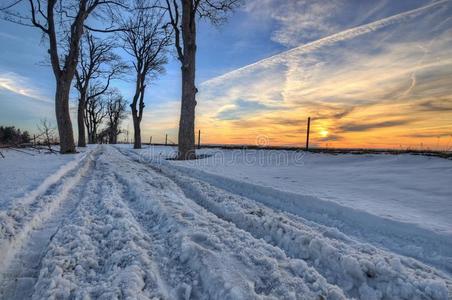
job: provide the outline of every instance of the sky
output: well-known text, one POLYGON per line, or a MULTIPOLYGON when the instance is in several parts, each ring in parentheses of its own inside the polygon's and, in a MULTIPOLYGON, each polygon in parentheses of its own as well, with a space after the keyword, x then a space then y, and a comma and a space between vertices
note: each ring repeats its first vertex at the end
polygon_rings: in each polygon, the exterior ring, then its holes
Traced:
MULTIPOLYGON (((452 150, 452 0, 328 0, 320 1, 298 0, 248 0, 219 27, 201 20, 198 27, 197 82, 198 87, 196 125, 202 132, 202 142, 207 143, 303 146, 305 142, 307 118, 311 116, 311 145, 322 147, 384 148, 452 150)), ((0 123, 34 131, 39 120, 45 118, 53 120, 54 79, 46 60, 46 45, 37 29, 0 21, 0 123)), ((143 141, 148 141, 151 135, 154 142, 163 142, 167 133, 171 142, 177 142, 177 130, 180 107, 180 65, 171 54, 166 73, 150 84, 145 97, 146 106, 142 126, 143 141)), ((125 76, 113 83, 127 99, 131 98, 133 90, 132 76, 125 76)), ((123 128, 133 130, 129 119, 123 123, 123 128)), ((78 96, 74 91, 72 95, 74 108, 78 96)), ((121 54, 126 62, 131 60, 125 54, 121 54)), ((72 116, 73 124, 76 133, 75 115, 72 116)))

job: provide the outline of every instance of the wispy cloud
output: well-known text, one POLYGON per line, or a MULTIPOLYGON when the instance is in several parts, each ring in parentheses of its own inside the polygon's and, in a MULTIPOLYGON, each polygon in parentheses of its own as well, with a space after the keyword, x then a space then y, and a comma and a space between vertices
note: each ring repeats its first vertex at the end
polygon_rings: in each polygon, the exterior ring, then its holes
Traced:
MULTIPOLYGON (((300 46, 204 82, 199 87, 196 126, 203 131, 203 143, 253 143, 258 135, 267 135, 271 144, 299 145, 304 143, 307 117, 311 117, 311 136, 314 144, 321 145, 355 147, 388 147, 411 146, 421 143, 437 145, 437 137, 444 139, 452 132, 451 116, 448 103, 452 102, 452 29, 452 1, 441 0, 361 26, 354 27, 300 46)), ((155 141, 163 141, 167 132, 174 141, 176 135, 180 105, 179 100, 174 102, 152 105, 143 119, 144 136, 152 136, 155 141)), ((358 22, 370 19, 369 15, 375 16, 376 10, 362 14, 358 22)), ((338 27, 333 25, 324 31, 334 30, 338 27)), ((258 0, 264 4, 275 0, 258 0)), ((419 0, 412 3, 426 3, 419 0)), ((393 1, 383 1, 389 5, 393 1)))
POLYGON ((217 118, 221 120, 237 120, 249 115, 254 115, 264 111, 275 111, 281 108, 277 106, 272 106, 264 104, 258 101, 252 101, 241 99, 237 99, 232 105, 226 106, 217 113, 217 118))
POLYGON ((452 116, 446 116, 448 106, 437 100, 452 101, 452 34, 447 16, 452 13, 452 1, 439 1, 358 27, 343 31, 268 58, 204 82, 200 86, 198 127, 209 128, 212 136, 220 137, 226 141, 252 139, 253 134, 265 134, 276 144, 303 144, 307 116, 312 118, 312 137, 318 142, 326 142, 350 146, 360 145, 385 147, 391 145, 398 147, 400 142, 415 143, 415 139, 403 138, 412 130, 421 135, 435 130, 443 132, 452 129, 452 125, 444 120, 452 116), (240 98, 259 103, 259 107, 254 107, 243 116, 237 115, 238 107, 236 103, 240 98), (435 111, 441 115, 441 121, 436 119, 433 125, 429 123, 435 111), (381 136, 387 136, 387 131, 394 131, 390 139, 382 140, 381 136), (277 106, 278 110, 266 110, 273 106, 277 106), (236 136, 240 127, 240 139, 236 136), (414 120, 405 120, 408 115, 414 120), (442 108, 447 108, 441 112, 437 112, 442 108))
POLYGON ((203 85, 207 86, 209 85, 216 84, 235 77, 246 71, 249 71, 256 67, 268 66, 276 64, 283 63, 293 55, 299 56, 301 54, 309 53, 326 46, 335 44, 344 41, 349 40, 362 35, 373 32, 391 25, 403 22, 414 18, 427 11, 450 1, 451 0, 440 0, 430 4, 405 12, 389 17, 367 24, 346 30, 340 32, 294 48, 285 52, 275 55, 257 62, 235 70, 226 74, 217 77, 204 82, 203 85))
POLYGON ((433 99, 431 100, 422 101, 420 102, 415 104, 417 110, 433 112, 452 112, 452 103, 451 99, 433 99))
POLYGON ((334 20, 336 13, 343 4, 342 0, 310 1, 300 0, 296 1, 286 0, 256 0, 247 2, 245 10, 267 20, 274 20, 277 24, 278 28, 272 34, 271 39, 276 42, 285 46, 292 47, 297 46, 301 43, 306 41, 318 39, 320 36, 336 32, 341 29, 334 20))
POLYGON ((24 96, 28 98, 50 104, 53 103, 48 97, 44 96, 42 92, 36 87, 33 84, 28 78, 24 77, 12 72, 8 72, 4 73, 0 73, 0 88, 19 95, 24 96))
POLYGON ((401 120, 395 120, 389 121, 375 122, 367 123, 369 122, 357 123, 350 123, 341 125, 337 130, 337 131, 346 132, 357 132, 368 131, 374 129, 379 129, 389 127, 393 127, 410 124, 415 120, 411 119, 403 119, 401 120))
POLYGON ((0 37, 7 39, 14 40, 16 42, 21 41, 21 39, 17 36, 3 32, 0 31, 0 37))

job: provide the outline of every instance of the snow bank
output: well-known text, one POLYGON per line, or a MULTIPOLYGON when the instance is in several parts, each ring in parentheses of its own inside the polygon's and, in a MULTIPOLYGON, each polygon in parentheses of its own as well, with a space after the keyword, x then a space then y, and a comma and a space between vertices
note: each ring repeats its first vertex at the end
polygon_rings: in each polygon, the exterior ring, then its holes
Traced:
POLYGON ((448 293, 446 282, 446 276, 412 259, 385 252, 368 245, 355 242, 335 229, 322 226, 317 226, 298 217, 276 212, 249 199, 235 195, 214 187, 208 184, 177 173, 174 169, 163 166, 159 166, 163 172, 180 185, 189 197, 207 209, 223 219, 231 222, 240 228, 249 232, 256 238, 260 238, 284 250, 289 257, 305 260, 309 266, 315 268, 330 284, 339 285, 347 296, 363 299, 420 299, 424 298, 435 299, 447 299, 448 293))
MULTIPOLYGON (((448 233, 452 235, 452 203, 449 198, 452 193, 452 161, 435 157, 408 155, 387 155, 383 154, 355 155, 349 154, 331 155, 279 150, 242 150, 202 149, 197 152, 208 157, 192 161, 170 161, 174 165, 188 167, 229 178, 296 194, 307 195, 333 202, 386 218, 413 224, 440 233, 448 233)), ((176 147, 153 146, 138 152, 145 159, 156 159, 175 156, 176 147)))
POLYGON ((64 155, 33 152, 33 156, 23 153, 11 150, 3 150, 5 158, 0 160, 0 180, 2 184, 0 186, 0 210, 12 205, 17 200, 26 201, 31 199, 43 192, 68 172, 74 169, 82 158, 86 155, 86 150, 80 153, 72 155, 64 155))
POLYGON ((81 155, 74 160, 63 166, 53 175, 44 180, 44 182, 35 189, 24 196, 11 202, 7 207, 0 212, 0 280, 16 251, 21 247, 31 230, 43 223, 60 205, 66 198, 71 190, 79 181, 89 168, 92 161, 92 153, 88 152, 87 154, 81 155))
POLYGON ((305 154, 301 152, 254 150, 239 151, 212 149, 203 149, 200 153, 214 155, 208 158, 189 162, 167 161, 161 159, 172 155, 173 147, 152 147, 138 152, 140 161, 152 161, 158 164, 169 163, 185 173, 218 187, 263 203, 271 207, 289 212, 318 223, 337 228, 348 235, 360 240, 388 249, 397 253, 415 258, 452 273, 452 203, 449 198, 452 193, 452 186, 449 182, 452 174, 452 162, 444 159, 405 155, 349 155, 305 154))
POLYGON ((157 245, 163 243, 163 252, 159 252, 161 259, 169 264, 160 270, 160 274, 173 273, 165 276, 168 286, 172 286, 175 291, 183 289, 185 294, 195 299, 256 299, 260 298, 299 299, 313 299, 317 298, 344 299, 344 295, 340 288, 331 284, 313 268, 308 266, 304 261, 287 257, 283 251, 270 245, 263 240, 254 238, 251 234, 237 228, 234 224, 224 221, 186 197, 174 182, 139 163, 135 163, 115 157, 115 172, 121 182, 130 189, 130 205, 137 214, 136 218, 142 221, 144 227, 156 232, 153 236, 157 245), (129 176, 128 172, 141 175, 139 176, 129 176), (160 243, 158 237, 163 238, 160 243))
POLYGON ((178 167, 181 171, 194 177, 236 194, 241 195, 265 204, 270 207, 292 213, 317 223, 337 228, 342 232, 355 238, 388 249, 397 253, 415 258, 440 268, 450 273, 452 272, 452 237, 447 234, 440 233, 419 227, 415 224, 401 222, 371 214, 365 211, 355 209, 315 197, 285 192, 269 187, 265 187, 206 173, 188 168, 178 167))

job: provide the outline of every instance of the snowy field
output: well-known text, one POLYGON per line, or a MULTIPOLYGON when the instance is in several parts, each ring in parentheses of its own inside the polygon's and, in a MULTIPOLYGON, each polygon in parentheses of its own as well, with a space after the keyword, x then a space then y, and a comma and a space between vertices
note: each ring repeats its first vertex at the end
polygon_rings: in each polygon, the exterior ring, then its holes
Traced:
POLYGON ((282 151, 241 151, 208 149, 199 151, 207 158, 189 162, 164 160, 174 154, 173 147, 149 147, 136 152, 127 145, 116 146, 100 145, 75 155, 28 155, 8 152, 0 164, 0 299, 124 299, 450 299, 452 295, 452 161, 417 156, 308 154, 282 151))
POLYGON ((43 152, 39 153, 35 151, 25 151, 25 153, 14 150, 8 150, 2 149, 2 153, 6 156, 6 159, 0 159, 0 165, 1 185, 0 189, 1 193, 0 204, 0 208, 11 204, 13 199, 22 197, 31 191, 37 190, 39 192, 44 190, 52 183, 58 180, 66 172, 77 165, 79 160, 83 153, 76 155, 67 155, 69 156, 51 154, 43 152), (41 189, 37 188, 42 185, 41 189))
MULTIPOLYGON (((223 176, 227 178, 296 194, 310 196, 361 210, 383 217, 414 224, 441 233, 452 234, 452 160, 446 160, 441 158, 410 155, 361 155, 345 154, 339 155, 304 153, 290 151, 202 149, 199 153, 211 156, 201 160, 185 162, 173 162, 175 165, 189 167, 212 174, 223 176)), ((141 150, 144 156, 155 157, 173 154, 177 149, 170 147, 155 147, 141 150)))

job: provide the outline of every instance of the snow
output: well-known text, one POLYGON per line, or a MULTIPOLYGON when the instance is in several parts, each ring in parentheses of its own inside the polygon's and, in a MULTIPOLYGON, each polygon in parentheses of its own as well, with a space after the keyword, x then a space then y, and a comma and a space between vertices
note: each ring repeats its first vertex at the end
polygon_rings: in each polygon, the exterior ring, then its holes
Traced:
POLYGON ((341 155, 317 154, 289 151, 204 149, 199 153, 209 157, 198 160, 185 162, 163 159, 174 155, 175 147, 156 147, 139 150, 140 161, 177 166, 179 170, 215 186, 263 203, 270 207, 292 213, 321 224, 336 228, 350 236, 436 266, 448 272, 452 272, 452 197, 452 178, 452 161, 440 158, 406 155, 341 155), (341 198, 336 196, 336 192, 345 194, 348 189, 351 196, 341 198), (306 184, 298 178, 306 179, 306 184), (391 214, 385 213, 390 208, 391 214), (385 178, 384 185, 381 178, 385 178), (420 179, 418 173, 423 175, 420 179))
MULTIPOLYGON (((289 192, 316 197, 365 211, 369 213, 399 221, 413 223, 432 230, 452 234, 452 160, 433 157, 406 155, 360 155, 344 154, 340 155, 320 154, 287 151, 206 149, 200 153, 213 155, 201 161, 179 162, 173 164, 189 167, 234 179, 289 192)), ((145 149, 146 155, 155 156, 168 150, 157 146, 154 150, 145 149)))
MULTIPOLYGON (((297 190, 289 175, 295 173, 294 159, 284 167, 273 162, 266 167, 240 157, 231 165, 214 165, 207 159, 190 162, 169 161, 162 159, 173 154, 171 147, 156 147, 136 151, 127 146, 98 145, 57 165, 37 160, 30 163, 44 172, 10 184, 24 184, 24 190, 14 196, 10 191, 0 210, 0 245, 2 249, 0 269, 0 298, 11 299, 125 299, 448 299, 452 294, 450 233, 439 226, 442 221, 421 226, 402 213, 392 218, 364 209, 360 199, 355 199, 357 210, 338 200, 325 199, 312 191, 320 186, 313 186, 310 194, 297 190), (286 176, 285 186, 271 183, 272 176, 286 176)), ((334 159, 355 161, 354 173, 358 172, 358 160, 367 161, 368 157, 346 157, 320 158, 316 160, 331 160, 323 165, 339 175, 339 162, 335 168, 334 159)), ((385 158, 373 167, 384 169, 385 158)), ((437 173, 448 172, 437 163, 437 173)), ((13 189, 0 187, 0 193, 13 189)), ((351 195, 360 194, 357 188, 351 195)), ((391 200, 377 200, 381 204, 391 200)), ((205 150, 206 155, 215 150, 205 150)), ((23 164, 19 158, 15 164, 23 164)), ((345 197, 345 187, 341 187, 345 197)))
MULTIPOLYGON (((1 187, 0 208, 12 204, 13 200, 24 196, 29 192, 34 190, 41 192, 47 188, 72 168, 76 165, 82 154, 70 155, 56 155, 43 152, 29 151, 24 150, 29 154, 22 153, 12 150, 8 150, 2 149, 5 158, 0 160, 0 177, 1 187), (43 182, 45 178, 47 182, 43 182), (40 189, 37 189, 40 184, 40 189)), ((33 197, 33 195, 28 196, 33 197)))
MULTIPOLYGON (((22 197, 15 198, 4 204, 5 208, 0 211, 0 271, 3 271, 6 266, 10 264, 16 253, 15 250, 23 246, 27 241, 29 235, 36 227, 41 225, 52 216, 52 213, 58 209, 72 189, 89 168, 91 163, 90 156, 85 153, 73 155, 73 160, 62 166, 46 178, 41 178, 43 182, 34 189, 24 193, 22 197)), ((29 186, 33 186, 38 175, 26 167, 22 176, 27 174, 25 170, 28 170, 33 180, 26 179, 18 180, 17 183, 29 186)), ((36 166, 41 160, 41 164, 38 168, 42 168, 44 174, 48 174, 55 166, 50 164, 50 168, 46 169, 46 159, 38 160, 42 157, 37 156, 37 160, 31 164, 36 166)), ((20 164, 24 161, 16 159, 16 164, 20 164)), ((0 280, 5 276, 0 272, 0 280)), ((12 174, 17 173, 13 169, 12 174)), ((5 187, 7 191, 9 187, 5 187)))
MULTIPOLYGON (((394 291, 393 296, 399 298, 412 298, 416 296, 412 292, 413 286, 426 293, 431 282, 416 282, 415 276, 423 267, 408 259, 382 253, 370 246, 360 244, 334 231, 330 234, 330 228, 319 227, 319 232, 314 232, 312 224, 294 216, 288 218, 283 214, 276 214, 267 208, 258 205, 248 199, 231 194, 189 177, 175 173, 173 168, 168 168, 164 165, 159 165, 159 169, 181 186, 190 197, 220 217, 234 223, 238 227, 247 231, 257 238, 263 239, 269 243, 283 249, 287 255, 306 261, 309 265, 314 266, 329 282, 340 286, 348 296, 359 297, 363 299, 387 297, 382 291, 394 291), (406 295, 396 294, 405 290, 406 295), (301 226, 307 222, 310 226, 301 226)), ((445 284, 436 291, 441 291, 438 297, 447 297, 447 290, 445 284)), ((426 273, 432 272, 427 268, 426 273)))

